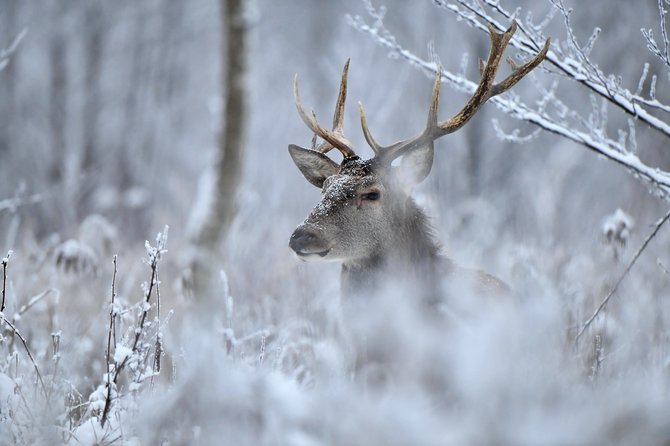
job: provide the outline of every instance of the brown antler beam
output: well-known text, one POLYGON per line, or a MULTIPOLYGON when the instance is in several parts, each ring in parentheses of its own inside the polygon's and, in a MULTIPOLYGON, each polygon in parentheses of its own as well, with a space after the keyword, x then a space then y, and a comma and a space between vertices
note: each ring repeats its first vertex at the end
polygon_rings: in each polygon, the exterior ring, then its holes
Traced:
POLYGON ((296 75, 294 79, 294 97, 297 110, 299 115, 307 127, 325 141, 316 149, 322 153, 326 153, 334 148, 341 152, 345 158, 357 156, 343 133, 344 117, 344 112, 347 90, 347 80, 349 60, 347 60, 342 73, 338 97, 333 118, 333 127, 332 131, 324 129, 318 122, 314 113, 308 114, 305 109, 300 99, 298 87, 298 76, 296 75))
POLYGON ((496 32, 493 28, 489 27, 491 46, 487 60, 485 64, 480 61, 480 81, 475 91, 463 107, 457 114, 446 120, 438 122, 437 115, 439 100, 441 77, 441 68, 437 67, 426 128, 418 136, 397 142, 389 146, 381 146, 372 138, 364 112, 359 104, 361 123, 366 140, 378 156, 388 163, 409 151, 422 146, 426 146, 442 136, 455 132, 468 122, 478 111, 487 100, 510 89, 545 59, 551 40, 547 39, 542 49, 530 60, 519 67, 510 62, 513 72, 499 83, 494 83, 497 71, 506 48, 518 26, 514 20, 509 28, 503 33, 496 32))

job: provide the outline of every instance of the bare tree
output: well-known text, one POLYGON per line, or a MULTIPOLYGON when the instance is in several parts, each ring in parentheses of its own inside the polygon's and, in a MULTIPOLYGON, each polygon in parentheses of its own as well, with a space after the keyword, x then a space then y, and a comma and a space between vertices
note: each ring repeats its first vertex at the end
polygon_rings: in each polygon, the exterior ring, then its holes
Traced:
MULTIPOLYGON (((221 0, 221 10, 223 27, 222 38, 222 46, 225 56, 222 60, 223 92, 224 104, 222 127, 219 137, 217 157, 215 161, 213 187, 205 192, 211 195, 205 198, 207 208, 202 216, 198 216, 196 226, 192 231, 191 239, 198 252, 192 268, 195 291, 198 295, 206 291, 217 268, 212 263, 215 252, 226 235, 237 213, 237 195, 242 173, 244 138, 244 130, 246 118, 246 92, 245 84, 247 49, 247 26, 244 15, 245 0, 221 0)), ((196 214, 204 211, 195 209, 196 214)))
POLYGON ((12 139, 11 135, 14 130, 14 126, 15 114, 12 108, 16 101, 15 98, 16 70, 13 64, 10 63, 10 56, 13 51, 20 40, 16 38, 16 17, 19 3, 11 1, 0 2, 0 8, 3 12, 0 16, 0 24, 3 28, 0 35, 2 41, 0 44, 0 71, 3 71, 2 80, 0 83, 0 117, 2 118, 4 130, 0 134, 0 154, 7 152, 10 148, 10 144, 12 139), (15 42, 6 47, 12 40, 13 38, 15 42))
POLYGON ((96 163, 95 149, 98 133, 101 94, 100 77, 102 73, 103 50, 105 36, 103 3, 99 2, 89 2, 84 7, 83 16, 83 26, 86 37, 84 43, 86 61, 84 79, 84 86, 86 93, 83 109, 83 116, 84 124, 82 128, 83 134, 83 152, 81 156, 81 166, 85 171, 91 169, 96 163))
POLYGON ((60 14, 57 13, 57 17, 54 21, 52 34, 49 46, 50 80, 50 90, 49 119, 51 135, 50 139, 52 146, 51 151, 53 155, 49 174, 52 184, 58 184, 63 180, 65 167, 66 151, 65 129, 67 112, 67 48, 65 38, 63 34, 60 14))

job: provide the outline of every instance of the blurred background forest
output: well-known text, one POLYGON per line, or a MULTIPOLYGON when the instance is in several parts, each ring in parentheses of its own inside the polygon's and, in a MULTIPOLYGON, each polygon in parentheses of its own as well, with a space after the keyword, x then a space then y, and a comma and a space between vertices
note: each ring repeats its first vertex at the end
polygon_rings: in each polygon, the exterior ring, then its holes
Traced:
MULTIPOLYGON (((0 74, 0 153, 3 168, 0 185, 4 198, 40 195, 40 202, 1 213, 0 227, 7 229, 17 215, 21 229, 3 240, 3 250, 11 249, 19 236, 29 233, 40 239, 54 232, 71 237, 84 217, 99 212, 117 226, 124 245, 142 240, 166 223, 171 225, 173 239, 183 238, 200 176, 212 164, 221 127, 222 85, 221 11, 216 1, 176 2, 54 2, 46 7, 10 0, 2 3, 2 40, 7 47, 24 28, 28 32, 7 67, 0 74)), ((240 214, 230 237, 235 259, 248 253, 260 262, 290 261, 286 237, 314 203, 318 192, 308 187, 286 154, 289 142, 308 146, 311 136, 294 111, 292 77, 300 73, 304 99, 323 117, 330 113, 341 67, 346 58, 352 57, 347 133, 359 146, 364 146, 354 103, 362 101, 370 111, 371 128, 387 143, 414 133, 422 126, 430 92, 430 79, 347 25, 346 15, 366 14, 359 0, 318 3, 298 0, 284 3, 257 1, 249 3, 248 117, 240 214)), ((439 143, 434 172, 421 190, 445 242, 468 245, 476 238, 498 239, 508 235, 525 244, 560 245, 570 250, 597 244, 603 218, 619 207, 633 216, 641 228, 658 217, 661 204, 624 170, 552 135, 543 135, 522 146, 497 139, 490 118, 501 119, 503 129, 518 127, 489 106, 462 131, 439 143)), ((595 26, 603 28, 592 56, 606 73, 620 73, 625 83, 635 84, 646 61, 659 68, 637 30, 658 23, 657 5, 622 1, 604 8, 598 2, 576 5, 573 21, 579 38, 586 40, 595 26)), ((386 26, 413 52, 426 56, 431 41, 444 67, 457 68, 465 52, 471 54, 468 73, 476 72, 475 60, 488 52, 488 36, 457 23, 455 17, 427 2, 404 1, 388 3, 386 26)), ((666 167, 669 156, 660 141, 640 130, 640 153, 652 166, 666 167)), ((442 100, 445 116, 460 107, 466 96, 446 89, 442 100)), ((579 107, 585 92, 568 84, 564 97, 579 107)), ((528 2, 528 8, 539 18, 551 8, 550 3, 528 2)), ((515 87, 518 94, 537 94, 530 80, 515 87)), ((667 76, 659 76, 658 95, 664 95, 667 76)), ((556 33, 564 33, 557 18, 556 33)))
MULTIPOLYGON (((189 239, 203 192, 217 156, 224 109, 225 52, 222 5, 217 0, 63 1, 48 2, 0 0, 0 48, 8 48, 17 36, 23 37, 0 74, 0 254, 14 250, 8 307, 14 312, 45 289, 58 289, 60 304, 50 303, 21 321, 34 349, 47 363, 52 341, 36 321, 49 320, 49 330, 63 330, 63 355, 70 347, 72 360, 61 368, 85 402, 102 374, 113 254, 119 254, 119 295, 130 301, 141 295, 137 283, 144 274, 139 260, 143 243, 166 224, 170 226, 169 252, 165 255, 164 297, 175 310, 173 353, 191 342, 185 315, 195 303, 184 291, 182 276, 192 257, 189 239), (90 245, 95 278, 71 279, 60 264, 69 238, 90 245), (78 365, 86 355, 97 357, 80 370, 78 365), (88 340, 75 348, 78 335, 88 340)), ((253 0, 246 2, 245 20, 247 25, 246 122, 238 213, 225 239, 213 248, 236 299, 236 318, 231 322, 225 290, 213 290, 206 310, 239 333, 269 333, 250 337, 252 345, 237 354, 256 358, 258 351, 289 344, 297 320, 310 326, 301 333, 311 340, 329 337, 332 309, 337 306, 339 265, 298 262, 287 247, 288 237, 318 200, 319 191, 306 182, 287 155, 288 143, 309 146, 312 136, 296 114, 292 91, 293 76, 299 73, 302 99, 327 123, 335 100, 342 64, 351 57, 346 133, 360 152, 370 155, 360 130, 355 102, 365 103, 370 127, 382 144, 408 137, 423 128, 432 86, 431 78, 350 25, 356 16, 368 20, 365 1, 253 0)), ((632 255, 667 209, 667 202, 649 193, 650 186, 623 168, 572 142, 543 131, 523 144, 502 140, 495 127, 530 135, 536 128, 512 119, 488 104, 460 132, 437 141, 433 172, 414 194, 431 218, 446 253, 458 262, 494 273, 528 295, 558 295, 557 306, 570 315, 559 323, 561 334, 587 317, 621 274, 632 255), (619 208, 627 215, 627 233, 622 241, 607 240, 606 222, 619 208)), ((572 29, 584 44, 597 26, 602 29, 590 56, 604 72, 619 75, 623 85, 634 91, 645 63, 657 75, 656 98, 670 99, 668 68, 648 50, 640 28, 659 28, 659 5, 653 1, 605 0, 573 3, 572 29)), ((487 56, 489 38, 430 1, 388 0, 384 24, 405 48, 430 60, 430 45, 444 67, 458 72, 466 52, 470 60, 462 72, 476 79, 478 59, 487 56)), ((638 356, 655 357, 667 374, 668 342, 667 305, 669 233, 665 227, 647 249, 616 297, 637 301, 644 311, 616 310, 631 328, 618 332, 630 354, 620 354, 622 364, 638 356), (634 343, 643 337, 653 354, 634 343)), ((637 154, 647 165, 670 171, 668 138, 637 124, 637 154)), ((585 88, 564 78, 557 90, 565 104, 588 115, 595 107, 585 88)), ((514 87, 514 93, 532 103, 557 76, 538 71, 514 87)), ((278 369, 305 370, 320 354, 301 345, 289 360, 282 356, 278 369)), ((468 96, 443 87, 440 116, 446 117, 459 109, 468 96)), ((520 0, 509 3, 540 19, 554 6, 549 2, 520 0)), ((566 39, 563 19, 557 14, 545 32, 556 42, 566 39)), ((606 128, 614 133, 627 122, 610 106, 606 128)), ((251 430, 235 438, 245 444, 272 444, 268 437, 256 443, 251 430)), ((586 343, 581 359, 588 357, 593 345, 586 343)), ((340 444, 352 444, 343 433, 340 444)), ((612 365, 612 377, 622 371, 612 365)), ((249 383, 238 376, 239 387, 249 383)))

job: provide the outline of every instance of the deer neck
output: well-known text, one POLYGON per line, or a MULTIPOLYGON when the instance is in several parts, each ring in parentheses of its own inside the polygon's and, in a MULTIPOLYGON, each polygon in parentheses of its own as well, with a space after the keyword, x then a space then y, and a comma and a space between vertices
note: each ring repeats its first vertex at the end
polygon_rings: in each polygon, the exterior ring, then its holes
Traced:
POLYGON ((369 257, 342 263, 341 278, 342 292, 344 296, 359 294, 367 294, 379 289, 393 279, 405 282, 415 280, 423 285, 435 280, 435 276, 443 260, 439 254, 440 248, 433 237, 433 231, 425 214, 409 197, 407 201, 399 212, 394 212, 393 233, 379 245, 377 250, 369 257))

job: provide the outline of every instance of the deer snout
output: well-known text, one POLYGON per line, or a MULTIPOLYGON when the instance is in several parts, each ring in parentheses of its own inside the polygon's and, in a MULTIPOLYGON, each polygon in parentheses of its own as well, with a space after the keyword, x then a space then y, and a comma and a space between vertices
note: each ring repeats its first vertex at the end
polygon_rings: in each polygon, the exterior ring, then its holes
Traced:
POLYGON ((292 234, 289 241, 289 246, 301 259, 306 260, 312 258, 325 257, 330 252, 330 248, 324 240, 314 231, 304 226, 299 226, 292 234))

